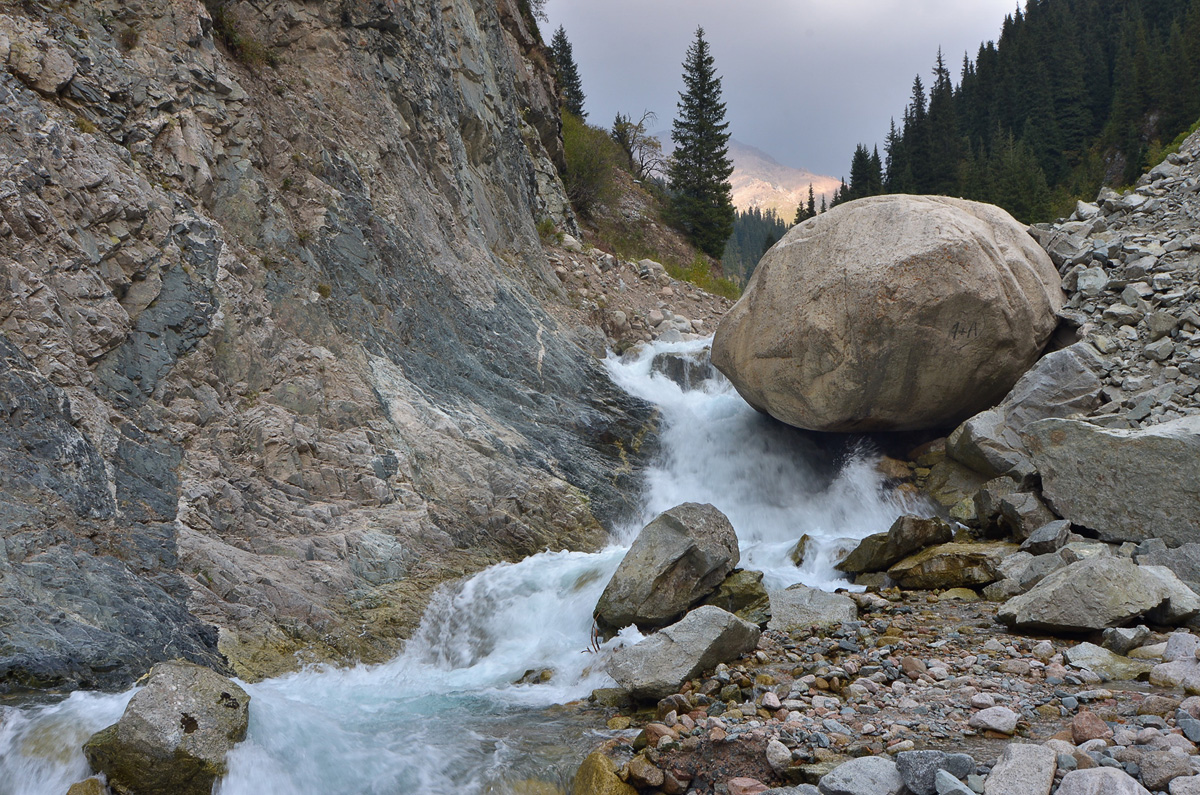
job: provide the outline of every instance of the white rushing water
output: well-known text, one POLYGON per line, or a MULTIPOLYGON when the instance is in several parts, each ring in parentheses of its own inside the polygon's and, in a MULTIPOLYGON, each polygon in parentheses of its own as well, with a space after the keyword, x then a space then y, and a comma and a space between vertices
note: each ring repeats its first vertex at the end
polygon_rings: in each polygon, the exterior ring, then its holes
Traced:
MULTIPOLYGON (((564 784, 584 748, 598 740, 587 723, 551 706, 586 697, 592 689, 613 684, 602 669, 606 648, 641 637, 632 629, 597 652, 591 649, 592 609, 639 527, 659 512, 685 501, 710 502, 729 516, 739 536, 743 567, 762 570, 769 588, 800 582, 829 588, 839 584, 829 560, 841 541, 884 530, 908 507, 884 492, 870 453, 856 449, 822 450, 812 438, 756 414, 720 376, 687 391, 651 369, 654 353, 698 354, 705 343, 656 344, 639 356, 606 361, 612 377, 622 388, 659 406, 662 420, 662 459, 647 471, 644 515, 620 531, 620 544, 599 553, 545 552, 515 564, 498 565, 439 593, 403 654, 387 664, 349 669, 317 668, 245 687, 252 696, 250 735, 230 756, 230 771, 218 788, 219 795, 325 795, 329 793, 430 794, 505 793, 527 778, 564 784), (815 550, 800 569, 791 564, 787 553, 807 533, 815 550), (553 671, 548 683, 516 685, 528 672, 553 671)), ((133 691, 115 695, 76 693, 58 704, 6 711, 0 718, 0 795, 59 795, 88 772, 80 747, 88 735, 118 719, 133 691)))

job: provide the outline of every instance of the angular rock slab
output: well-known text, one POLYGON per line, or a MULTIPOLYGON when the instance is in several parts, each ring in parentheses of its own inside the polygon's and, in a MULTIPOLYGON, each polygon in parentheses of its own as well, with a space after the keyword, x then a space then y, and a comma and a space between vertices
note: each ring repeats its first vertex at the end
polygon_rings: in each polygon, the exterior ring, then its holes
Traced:
POLYGON ((888 575, 903 587, 921 589, 969 587, 982 586, 1000 579, 1000 565, 1005 557, 1018 551, 1016 544, 996 542, 992 543, 948 543, 928 548, 892 566, 888 571, 888 575))
POLYGON ((1060 784, 1057 795, 1152 795, 1149 791, 1122 770, 1108 767, 1098 767, 1087 770, 1077 770, 1067 773, 1060 784))
POLYGON ((797 584, 783 590, 769 592, 771 617, 767 629, 786 632, 793 629, 817 626, 833 626, 857 619, 857 605, 848 597, 797 584))
POLYGON ((104 773, 113 787, 143 795, 210 795, 215 780, 226 772, 225 755, 247 735, 249 695, 236 684, 201 666, 178 661, 155 664, 145 687, 133 696, 119 722, 93 735, 83 748, 91 768, 104 773))
POLYGON ((1071 632, 1096 631, 1128 623, 1161 605, 1168 595, 1160 578, 1145 573, 1129 559, 1115 557, 1095 557, 1077 562, 1050 574, 1026 593, 1012 598, 1002 606, 996 618, 1009 627, 1071 632))
POLYGON ((1128 658, 1096 645, 1084 642, 1064 650, 1064 658, 1069 665, 1090 670, 1099 676, 1104 681, 1127 681, 1145 678, 1150 675, 1153 665, 1145 661, 1128 658))
POLYGON ((904 783, 893 761, 879 756, 868 756, 850 760, 840 765, 828 774, 822 777, 818 784, 819 792, 823 795, 898 795, 904 789, 904 783))
POLYGON ((1057 755, 1053 750, 1041 745, 1011 743, 1005 747, 996 765, 988 776, 984 788, 984 795, 1049 795, 1057 766, 1057 755))
POLYGON ((644 630, 665 626, 673 622, 689 608, 715 590, 739 562, 740 556, 736 535, 727 518, 712 505, 686 503, 665 511, 643 528, 618 567, 599 600, 595 612, 596 619, 604 627, 618 629, 634 624, 644 630))
POLYGON ((1034 468, 1021 437, 1031 423, 1045 418, 1066 417, 1091 410, 1098 404, 1100 360, 1090 343, 1081 342, 1042 358, 1019 380, 1008 395, 996 406, 980 413, 960 425, 947 439, 947 455, 989 477, 1011 474, 1019 479, 1034 468))
POLYGON ((1200 416, 1190 416, 1140 430, 1112 430, 1075 420, 1047 419, 1032 424, 1023 440, 1042 479, 1044 497, 1056 514, 1097 532, 1102 540, 1114 542, 1140 542, 1157 536, 1173 547, 1200 539, 1200 444, 1200 416))
POLYGON ((713 342, 712 361, 752 406, 793 426, 821 431, 852 432, 919 429, 951 426, 998 402, 1037 359, 1058 322, 1055 314, 1064 302, 1059 275, 1049 257, 1011 216, 994 206, 944 197, 876 196, 844 204, 792 228, 761 260, 743 296, 722 320, 713 342))
POLYGON ((849 555, 834 567, 839 571, 855 574, 867 572, 884 571, 907 556, 932 545, 947 543, 953 539, 953 531, 947 522, 939 518, 925 518, 909 515, 898 517, 886 533, 873 534, 864 539, 849 555))
POLYGON ((755 649, 760 635, 759 628, 718 607, 705 605, 690 612, 680 621, 653 634, 636 645, 623 647, 614 652, 605 670, 636 699, 658 700, 675 693, 681 684, 699 673, 755 649))

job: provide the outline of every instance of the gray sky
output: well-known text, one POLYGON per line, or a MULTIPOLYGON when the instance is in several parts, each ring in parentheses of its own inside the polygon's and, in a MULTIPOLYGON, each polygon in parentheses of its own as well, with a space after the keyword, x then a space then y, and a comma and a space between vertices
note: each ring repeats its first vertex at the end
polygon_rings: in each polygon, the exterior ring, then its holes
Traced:
POLYGON ((850 158, 857 142, 882 145, 891 116, 901 116, 915 75, 919 73, 927 85, 938 47, 942 47, 957 84, 964 50, 974 57, 981 41, 997 39, 1004 16, 1017 8, 1017 0, 547 0, 548 23, 542 25, 546 41, 560 24, 566 29, 582 79, 589 122, 608 127, 618 111, 639 117, 645 108, 659 114, 657 129, 668 130, 676 109, 684 55, 698 24, 704 27, 722 83, 732 133, 739 141, 761 148, 786 165, 847 178, 850 158))

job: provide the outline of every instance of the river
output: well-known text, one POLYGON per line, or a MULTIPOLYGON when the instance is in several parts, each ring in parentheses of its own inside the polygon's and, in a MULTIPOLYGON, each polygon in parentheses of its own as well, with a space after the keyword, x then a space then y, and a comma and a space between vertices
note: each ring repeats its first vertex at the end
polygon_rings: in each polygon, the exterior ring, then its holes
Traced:
MULTIPOLYGON (((497 565, 439 592, 403 653, 387 664, 342 669, 320 667, 246 686, 252 697, 249 736, 232 754, 217 795, 328 795, 332 793, 394 795, 480 795, 552 792, 566 784, 586 749, 605 736, 594 717, 554 706, 585 698, 593 689, 614 684, 602 670, 606 649, 589 650, 593 607, 638 529, 659 512, 685 501, 712 503, 729 517, 739 537, 743 567, 761 570, 769 588, 801 582, 828 589, 846 583, 837 579, 830 560, 838 546, 885 529, 909 507, 884 489, 870 450, 850 440, 828 442, 768 420, 750 408, 720 375, 686 390, 651 369, 656 353, 701 354, 706 342, 655 344, 640 355, 606 360, 610 375, 620 387, 660 407, 662 446, 660 459, 646 470, 643 515, 614 532, 614 546, 596 554, 549 550, 516 563, 497 565), (791 563, 787 554, 804 533, 815 542, 801 569, 791 563), (553 671, 548 683, 515 684, 526 672, 553 671)), ((89 774, 80 747, 89 735, 117 720, 134 691, 119 694, 75 693, 57 703, 7 710, 0 725, 0 795, 63 795, 70 784, 89 774)), ((628 630, 607 645, 639 640, 636 630, 628 630)))

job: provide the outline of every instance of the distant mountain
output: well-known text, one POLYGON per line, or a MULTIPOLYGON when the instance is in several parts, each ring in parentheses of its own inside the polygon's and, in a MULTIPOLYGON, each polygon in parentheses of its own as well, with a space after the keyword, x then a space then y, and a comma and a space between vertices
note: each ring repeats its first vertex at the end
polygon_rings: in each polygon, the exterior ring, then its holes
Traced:
POLYGON ((735 168, 730 180, 734 205, 742 212, 756 207, 761 210, 772 209, 787 221, 791 221, 800 202, 807 201, 808 187, 812 184, 818 206, 823 194, 828 202, 840 184, 840 179, 782 165, 769 154, 731 138, 729 151, 735 168))

